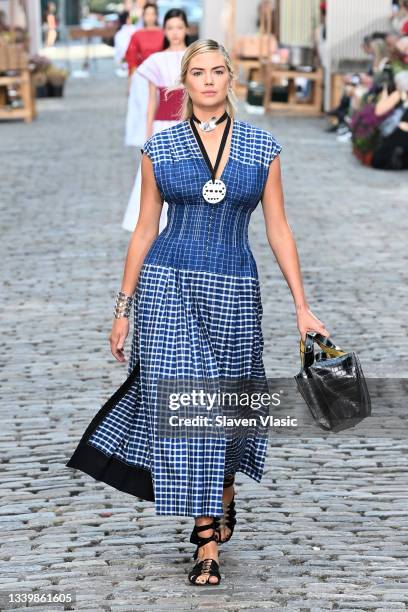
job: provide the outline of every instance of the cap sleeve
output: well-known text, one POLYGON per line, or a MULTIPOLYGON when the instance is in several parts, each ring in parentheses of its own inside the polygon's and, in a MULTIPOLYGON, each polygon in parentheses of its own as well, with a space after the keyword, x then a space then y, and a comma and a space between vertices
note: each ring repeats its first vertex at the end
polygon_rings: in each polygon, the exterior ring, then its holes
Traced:
POLYGON ((138 73, 153 83, 156 87, 163 86, 163 78, 160 69, 160 63, 158 57, 159 53, 153 53, 140 64, 137 69, 138 73))
POLYGON ((269 163, 270 163, 274 160, 276 156, 280 154, 282 150, 282 146, 281 145, 272 134, 269 134, 270 137, 269 142, 267 157, 268 164, 269 163))
POLYGON ((141 154, 145 153, 153 162, 155 158, 154 151, 155 147, 154 146, 153 136, 151 136, 144 144, 142 148, 141 149, 141 154))

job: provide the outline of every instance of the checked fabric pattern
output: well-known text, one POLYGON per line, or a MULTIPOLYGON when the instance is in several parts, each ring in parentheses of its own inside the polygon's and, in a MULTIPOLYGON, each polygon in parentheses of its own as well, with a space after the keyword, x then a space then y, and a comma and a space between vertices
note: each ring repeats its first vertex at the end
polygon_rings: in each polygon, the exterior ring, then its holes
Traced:
POLYGON ((128 368, 129 374, 140 359, 140 375, 135 383, 96 428, 88 442, 109 456, 113 456, 129 464, 150 470, 154 482, 156 514, 197 516, 222 514, 222 486, 224 475, 241 471, 258 482, 262 479, 268 439, 251 436, 231 437, 225 427, 215 436, 191 437, 163 437, 158 430, 158 387, 160 379, 216 380, 220 378, 266 380, 263 359, 262 306, 257 267, 248 242, 248 227, 251 215, 261 199, 271 161, 281 152, 282 147, 270 133, 243 121, 234 120, 229 158, 221 177, 227 188, 226 198, 218 204, 207 203, 202 196, 202 186, 211 177, 188 121, 183 121, 154 135, 146 141, 143 151, 152 161, 157 184, 163 199, 168 203, 167 226, 153 241, 141 269, 134 299, 134 330, 128 368))

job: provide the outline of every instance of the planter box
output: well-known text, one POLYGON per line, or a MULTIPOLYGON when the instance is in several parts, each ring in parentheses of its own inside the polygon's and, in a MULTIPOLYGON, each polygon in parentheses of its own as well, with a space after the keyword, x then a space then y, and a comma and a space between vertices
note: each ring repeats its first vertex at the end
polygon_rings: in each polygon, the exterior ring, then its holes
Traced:
POLYGON ((63 97, 64 84, 60 85, 53 85, 47 82, 45 85, 39 86, 36 87, 36 98, 55 97, 63 97))
POLYGON ((0 72, 15 70, 17 71, 26 69, 28 64, 28 56, 22 43, 7 43, 0 39, 0 72))
POLYGON ((48 97, 48 89, 46 84, 38 86, 35 89, 35 94, 37 98, 43 98, 48 97))
POLYGON ((353 147, 352 151, 355 156, 363 165, 370 166, 372 165, 373 151, 369 151, 364 153, 355 147, 353 147))
POLYGON ((63 97, 64 85, 65 84, 58 85, 54 85, 50 83, 47 83, 48 93, 49 97, 63 97))

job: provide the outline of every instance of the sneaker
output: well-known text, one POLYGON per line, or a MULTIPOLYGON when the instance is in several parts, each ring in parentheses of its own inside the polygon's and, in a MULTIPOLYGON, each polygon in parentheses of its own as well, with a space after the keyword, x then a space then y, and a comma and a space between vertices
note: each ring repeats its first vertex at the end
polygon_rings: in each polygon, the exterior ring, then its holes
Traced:
POLYGON ((342 142, 350 142, 352 138, 352 133, 350 130, 346 130, 348 131, 345 131, 339 135, 337 135, 337 141, 342 142))
POLYGON ((337 135, 341 135, 350 131, 348 126, 344 123, 340 123, 336 131, 337 135))

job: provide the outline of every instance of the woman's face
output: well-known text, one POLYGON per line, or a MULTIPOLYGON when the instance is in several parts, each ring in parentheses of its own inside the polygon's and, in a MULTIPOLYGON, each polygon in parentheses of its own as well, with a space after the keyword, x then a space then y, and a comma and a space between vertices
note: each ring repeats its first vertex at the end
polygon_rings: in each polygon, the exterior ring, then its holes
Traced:
POLYGON ((148 7, 148 8, 144 10, 143 17, 144 26, 147 27, 152 27, 154 26, 156 22, 157 16, 156 10, 152 7, 148 7))
POLYGON ((165 26, 164 31, 170 45, 180 45, 184 43, 185 37, 187 33, 187 29, 183 20, 179 17, 173 17, 168 19, 165 26))
POLYGON ((398 38, 398 36, 396 34, 390 33, 386 35, 385 40, 388 51, 390 52, 394 51, 396 42, 397 42, 398 38))
POLYGON ((200 106, 209 107, 219 105, 225 102, 227 95, 230 82, 229 75, 223 55, 217 51, 209 51, 197 55, 190 60, 187 72, 185 84, 193 103, 200 106))

